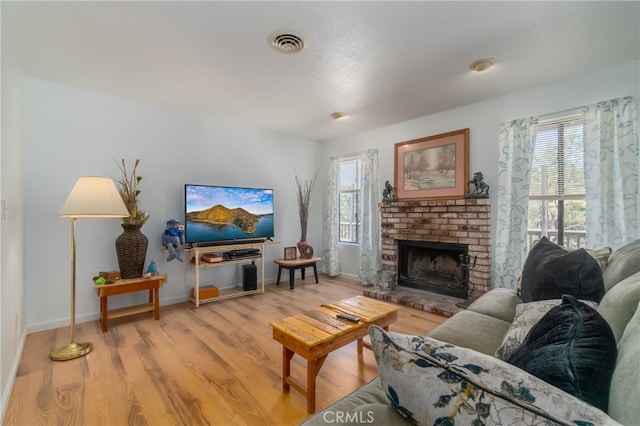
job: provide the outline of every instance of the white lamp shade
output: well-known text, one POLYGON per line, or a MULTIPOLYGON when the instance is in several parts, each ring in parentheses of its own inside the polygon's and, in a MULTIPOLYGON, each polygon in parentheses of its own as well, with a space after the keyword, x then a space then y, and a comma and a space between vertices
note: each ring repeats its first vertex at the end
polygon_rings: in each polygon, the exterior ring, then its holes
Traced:
POLYGON ((59 213, 59 217, 81 218, 79 217, 108 218, 119 218, 129 216, 129 213, 118 191, 113 179, 104 177, 80 177, 63 205, 59 213))

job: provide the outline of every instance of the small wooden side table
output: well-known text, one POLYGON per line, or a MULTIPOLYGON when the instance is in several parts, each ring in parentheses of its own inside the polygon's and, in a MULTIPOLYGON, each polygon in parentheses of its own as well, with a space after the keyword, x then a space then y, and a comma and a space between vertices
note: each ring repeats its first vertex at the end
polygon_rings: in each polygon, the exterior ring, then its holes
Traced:
POLYGON ((275 259, 274 263, 278 264, 278 275, 276 284, 279 285, 282 268, 289 270, 289 275, 290 289, 294 289, 294 277, 296 268, 301 270, 301 278, 305 280, 305 268, 309 267, 313 268, 316 283, 318 283, 317 262, 321 260, 319 257, 313 257, 308 259, 302 258, 284 260, 283 258, 275 259))
POLYGON ((126 316, 144 312, 154 311, 155 316, 155 320, 159 320, 159 291, 168 275, 157 275, 149 278, 121 279, 112 284, 105 284, 99 285, 94 282, 94 286, 97 290, 97 294, 100 299, 100 319, 102 327, 102 331, 106 333, 108 326, 108 319, 126 316), (108 311, 108 297, 110 296, 140 291, 149 290, 149 303, 125 307, 108 311))

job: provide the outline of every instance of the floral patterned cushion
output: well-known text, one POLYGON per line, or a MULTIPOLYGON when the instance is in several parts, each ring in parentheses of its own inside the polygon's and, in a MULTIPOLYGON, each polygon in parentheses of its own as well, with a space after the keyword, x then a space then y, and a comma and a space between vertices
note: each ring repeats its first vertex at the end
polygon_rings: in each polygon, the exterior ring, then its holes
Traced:
MULTIPOLYGON (((509 327, 502 343, 495 353, 496 357, 503 359, 515 351, 516 348, 521 345, 528 333, 533 327, 548 311, 562 303, 562 299, 551 299, 547 300, 537 301, 527 303, 523 303, 516 305, 516 312, 513 321, 509 327)), ((595 309, 599 306, 596 302, 588 301, 582 301, 595 309)))
POLYGON ((458 424, 497 425, 516 424, 539 425, 559 424, 564 425, 617 425, 617 423, 600 410, 499 359, 424 336, 414 336, 388 332, 377 326, 370 326, 369 332, 383 387, 390 403, 396 411, 413 423, 424 425, 449 425, 458 424))

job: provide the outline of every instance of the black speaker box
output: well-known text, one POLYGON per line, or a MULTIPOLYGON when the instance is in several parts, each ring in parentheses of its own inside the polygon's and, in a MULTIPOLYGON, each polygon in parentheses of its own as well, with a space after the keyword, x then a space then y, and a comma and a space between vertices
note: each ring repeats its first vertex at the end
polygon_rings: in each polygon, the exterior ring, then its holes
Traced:
POLYGON ((257 288, 257 268, 255 264, 249 265, 243 265, 243 291, 256 290, 257 288))

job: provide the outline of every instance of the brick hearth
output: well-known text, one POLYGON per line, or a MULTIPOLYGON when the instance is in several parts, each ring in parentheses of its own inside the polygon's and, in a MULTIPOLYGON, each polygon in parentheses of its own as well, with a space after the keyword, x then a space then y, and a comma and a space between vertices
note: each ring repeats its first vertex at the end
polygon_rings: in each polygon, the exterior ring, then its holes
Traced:
MULTIPOLYGON (((477 256, 476 267, 469 272, 469 280, 473 288, 467 303, 474 300, 491 289, 491 281, 490 198, 469 198, 450 200, 424 200, 385 202, 379 204, 381 215, 382 259, 383 270, 397 271, 398 252, 397 241, 402 240, 450 243, 467 245, 471 262, 477 256)), ((443 306, 454 306, 444 312, 457 312, 456 303, 462 300, 417 290, 425 297, 420 297, 405 287, 396 286, 395 292, 411 293, 396 303, 420 305, 419 309, 436 313, 443 306), (428 304, 428 300, 433 300, 431 305, 435 306, 435 310, 428 304), (422 303, 426 298, 427 304, 422 303)), ((364 291, 369 296, 387 300, 395 297, 390 291, 376 288, 369 288, 364 291)))
POLYGON ((393 290, 383 289, 371 286, 368 286, 363 289, 363 295, 388 302, 402 305, 443 316, 450 317, 460 311, 464 310, 463 306, 464 300, 448 296, 403 286, 396 286, 393 290))

